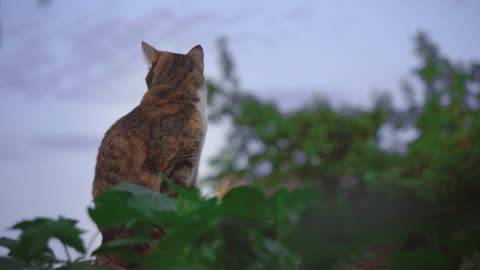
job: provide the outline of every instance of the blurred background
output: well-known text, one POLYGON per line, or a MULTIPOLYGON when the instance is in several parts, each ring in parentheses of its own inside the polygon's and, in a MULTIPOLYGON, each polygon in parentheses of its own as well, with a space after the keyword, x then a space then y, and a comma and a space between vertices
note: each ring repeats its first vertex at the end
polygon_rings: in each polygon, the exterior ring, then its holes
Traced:
MULTIPOLYGON (((219 189, 229 189, 217 183, 226 181, 228 185, 253 184, 269 190, 279 186, 294 187, 313 184, 321 186, 325 192, 387 183, 409 189, 428 199, 455 204, 466 201, 469 206, 476 205, 479 156, 479 79, 480 39, 480 1, 470 0, 382 1, 239 1, 227 3, 223 1, 141 1, 30 1, 0 0, 0 7, 0 170, 0 235, 13 235, 7 228, 21 219, 37 216, 56 217, 60 215, 80 220, 80 227, 86 229, 85 239, 91 239, 96 230, 85 209, 92 202, 91 191, 97 149, 104 133, 114 122, 137 105, 146 90, 144 79, 148 70, 140 46, 142 39, 161 50, 183 53, 200 43, 205 51, 205 74, 208 79, 210 122, 200 168, 201 184, 204 194, 213 194, 219 189)), ((350 195, 362 193, 366 188, 359 188, 350 195)))

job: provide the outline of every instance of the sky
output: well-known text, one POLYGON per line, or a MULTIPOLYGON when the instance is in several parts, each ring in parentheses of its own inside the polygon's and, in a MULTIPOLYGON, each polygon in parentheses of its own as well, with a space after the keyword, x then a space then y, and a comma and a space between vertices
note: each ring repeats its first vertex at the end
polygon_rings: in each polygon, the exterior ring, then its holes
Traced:
MULTIPOLYGON (((114 122, 137 105, 146 90, 144 79, 148 67, 143 57, 140 44, 143 39, 158 49, 184 53, 199 43, 205 50, 205 73, 208 78, 219 78, 216 40, 223 36, 228 38, 242 87, 266 99, 273 99, 286 109, 298 107, 315 95, 325 96, 335 104, 368 105, 374 92, 379 89, 398 90, 401 80, 412 78, 412 71, 418 63, 414 53, 413 37, 420 30, 427 32, 445 54, 458 61, 480 60, 479 0, 393 0, 243 1, 120 1, 66 0, 34 1, 0 0, 1 45, 0 50, 0 235, 16 235, 7 228, 21 220, 40 216, 56 218, 60 215, 80 220, 79 226, 86 230, 85 239, 89 240, 96 230, 85 211, 92 201, 91 190, 97 150, 104 133, 114 122)), ((208 161, 225 143, 226 125, 209 125, 199 175, 209 175, 208 161)))

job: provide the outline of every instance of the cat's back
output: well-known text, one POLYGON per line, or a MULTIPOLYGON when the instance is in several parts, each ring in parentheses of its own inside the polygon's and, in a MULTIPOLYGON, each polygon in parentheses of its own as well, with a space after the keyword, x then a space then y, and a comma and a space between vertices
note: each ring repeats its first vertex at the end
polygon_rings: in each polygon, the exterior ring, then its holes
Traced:
POLYGON ((158 51, 146 44, 142 44, 147 59, 152 65, 146 77, 148 89, 139 105, 129 113, 120 119, 106 132, 99 149, 93 187, 93 193, 94 197, 106 189, 123 181, 127 181, 142 185, 154 190, 162 191, 161 185, 165 184, 159 175, 163 175, 186 187, 191 187, 195 181, 198 168, 198 163, 206 129, 205 106, 206 92, 204 88, 203 67, 203 49, 199 46, 195 46, 187 55, 158 51))
MULTIPOLYGON (((186 54, 180 54, 156 50, 152 46, 142 42, 142 47, 147 60, 151 64, 146 79, 148 89, 139 105, 126 115, 118 120, 106 133, 102 141, 98 152, 93 185, 93 194, 94 198, 107 189, 124 181, 131 182, 165 194, 169 196, 176 196, 175 192, 167 185, 165 179, 169 179, 184 187, 189 188, 193 187, 197 177, 199 161, 206 130, 206 117, 205 113, 206 91, 204 87, 203 67, 203 50, 200 45, 195 46, 186 54)), ((102 231, 103 242, 107 243, 124 237, 129 234, 125 231, 112 229, 106 229, 102 231)), ((101 256, 96 260, 104 265, 116 265, 116 260, 101 256)), ((148 249, 140 252, 144 255, 148 249)))
POLYGON ((145 135, 147 131, 140 107, 139 106, 118 120, 109 128, 101 142, 98 152, 93 185, 93 191, 94 197, 108 188, 123 181, 129 181, 137 177, 142 168, 142 163, 145 158, 145 135))

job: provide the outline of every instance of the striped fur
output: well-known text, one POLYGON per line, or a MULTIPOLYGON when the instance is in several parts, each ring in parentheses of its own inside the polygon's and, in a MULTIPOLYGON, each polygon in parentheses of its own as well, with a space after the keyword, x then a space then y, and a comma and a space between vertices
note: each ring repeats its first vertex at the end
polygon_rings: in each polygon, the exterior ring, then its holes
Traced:
MULTIPOLYGON (((190 53, 185 55, 167 52, 154 51, 151 67, 146 78, 148 89, 139 105, 115 123, 107 132, 99 149, 93 185, 93 193, 94 197, 106 189, 123 181, 128 181, 146 186, 153 190, 170 193, 159 175, 163 175, 171 179, 178 184, 187 187, 192 187, 195 182, 192 172, 197 170, 200 153, 206 130, 205 100, 206 96, 203 73, 203 52, 200 59, 193 58, 190 53), (201 69, 196 65, 196 61, 202 61, 201 69)), ((202 51, 201 47, 197 46, 191 50, 202 51)))
MULTIPOLYGON (((204 86, 203 65, 203 50, 199 45, 194 47, 188 54, 181 54, 159 51, 146 43, 142 43, 146 58, 152 64, 146 78, 146 82, 148 89, 139 105, 126 115, 118 120, 106 133, 101 143, 98 153, 93 184, 93 194, 94 198, 107 189, 124 181, 135 183, 166 194, 172 197, 176 195, 168 187, 161 177, 166 176, 177 184, 189 188, 195 186, 201 149, 205 135, 207 122, 205 111, 206 90, 204 86)), ((104 241, 110 241, 119 238, 103 230, 104 241)))

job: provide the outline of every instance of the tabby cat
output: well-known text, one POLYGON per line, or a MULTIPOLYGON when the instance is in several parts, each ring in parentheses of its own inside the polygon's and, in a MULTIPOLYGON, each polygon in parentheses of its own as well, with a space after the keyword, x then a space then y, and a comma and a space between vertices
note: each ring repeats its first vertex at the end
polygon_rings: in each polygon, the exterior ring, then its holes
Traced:
MULTIPOLYGON (((186 54, 180 54, 157 50, 149 44, 142 42, 142 47, 146 58, 151 66, 146 78, 146 82, 148 89, 139 105, 126 115, 118 120, 106 133, 101 143, 98 154, 93 185, 93 197, 95 198, 102 192, 111 187, 124 181, 135 183, 165 194, 173 198, 175 194, 167 185, 162 177, 167 177, 178 185, 188 188, 193 187, 196 181, 200 156, 207 126, 206 111, 206 91, 203 72, 204 68, 204 56, 202 47, 198 45, 194 47, 186 54)), ((104 243, 127 236, 128 232, 111 229, 102 231, 104 243)))

